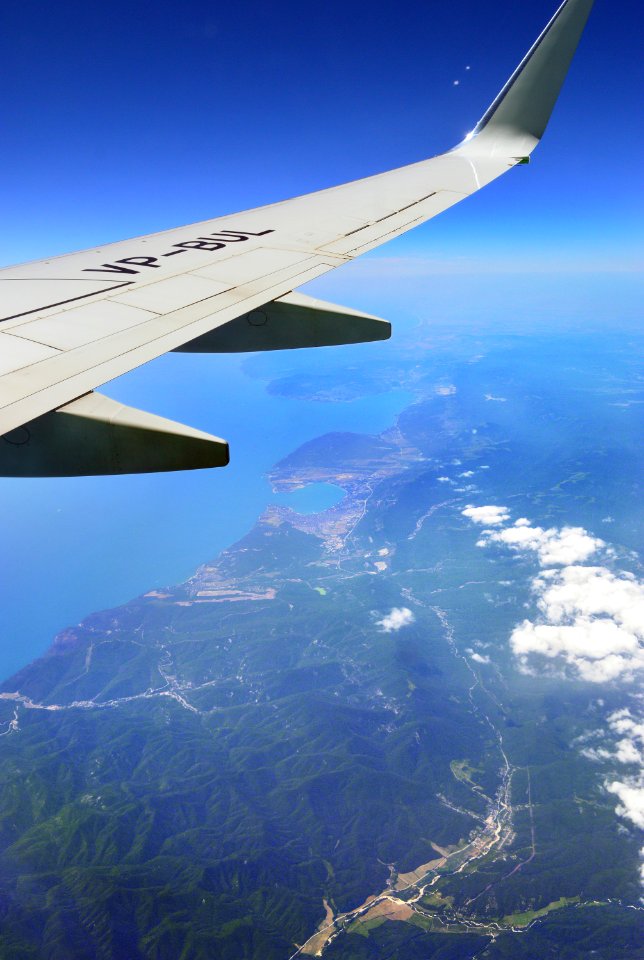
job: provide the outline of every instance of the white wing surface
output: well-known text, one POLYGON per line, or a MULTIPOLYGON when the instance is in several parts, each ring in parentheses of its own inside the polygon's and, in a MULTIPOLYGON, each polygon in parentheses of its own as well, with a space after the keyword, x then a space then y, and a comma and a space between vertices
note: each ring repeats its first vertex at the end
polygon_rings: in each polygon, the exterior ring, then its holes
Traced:
POLYGON ((520 163, 526 162, 543 134, 594 1, 566 0, 473 132, 461 145, 443 155, 372 177, 278 203, 180 228, 0 271, 0 473, 7 475, 56 475, 133 472, 221 465, 227 461, 227 444, 214 437, 124 406, 92 392, 96 387, 168 351, 179 349, 210 351, 256 350, 385 339, 391 330, 385 321, 291 293, 297 288, 437 215, 520 163))

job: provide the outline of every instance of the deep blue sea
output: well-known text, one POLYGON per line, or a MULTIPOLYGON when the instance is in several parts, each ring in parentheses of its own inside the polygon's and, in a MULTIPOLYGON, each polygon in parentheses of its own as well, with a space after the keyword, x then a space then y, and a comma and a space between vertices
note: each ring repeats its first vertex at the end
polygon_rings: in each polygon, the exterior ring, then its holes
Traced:
MULTIPOLYGON (((77 622, 91 612, 120 604, 155 586, 177 583, 189 577, 196 567, 245 534, 270 501, 288 505, 304 513, 325 508, 340 498, 343 491, 322 484, 287 495, 274 495, 264 475, 274 463, 306 441, 329 431, 379 432, 392 424, 397 413, 411 401, 408 393, 396 391, 345 402, 328 403, 285 399, 267 394, 265 381, 250 378, 241 370, 246 356, 194 356, 177 354, 164 357, 103 388, 104 392, 122 401, 203 429, 229 440, 232 460, 227 469, 124 477, 10 480, 0 478, 0 528, 3 537, 0 577, 0 677, 6 677, 45 651, 58 630, 77 622)), ((361 347, 337 348, 338 364, 355 362, 361 347)), ((298 355, 291 354, 291 362, 298 366, 298 355)), ((367 349, 388 348, 385 343, 367 349)))

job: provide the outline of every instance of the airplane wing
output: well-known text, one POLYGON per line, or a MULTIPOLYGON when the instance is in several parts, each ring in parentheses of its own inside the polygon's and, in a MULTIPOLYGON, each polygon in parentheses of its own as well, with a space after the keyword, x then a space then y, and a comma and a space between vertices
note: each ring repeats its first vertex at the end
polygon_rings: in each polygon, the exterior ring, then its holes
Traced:
POLYGON ((472 133, 453 150, 428 160, 309 195, 184 227, 0 271, 0 475, 39 476, 141 472, 223 465, 228 462, 228 445, 216 437, 126 406, 94 392, 95 388, 166 352, 179 349, 212 352, 248 351, 387 339, 390 325, 377 318, 293 293, 295 289, 441 213, 518 164, 526 162, 542 136, 593 4, 593 0, 566 0, 472 133))

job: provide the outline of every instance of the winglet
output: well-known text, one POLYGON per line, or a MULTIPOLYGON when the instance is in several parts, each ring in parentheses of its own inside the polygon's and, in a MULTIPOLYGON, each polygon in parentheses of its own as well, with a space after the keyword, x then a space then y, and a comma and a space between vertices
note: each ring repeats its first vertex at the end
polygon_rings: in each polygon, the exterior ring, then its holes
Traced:
POLYGON ((545 130, 595 0, 565 0, 548 25, 489 108, 461 148, 476 144, 475 153, 483 147, 485 153, 499 154, 503 152, 516 157, 528 156, 537 145, 545 130))

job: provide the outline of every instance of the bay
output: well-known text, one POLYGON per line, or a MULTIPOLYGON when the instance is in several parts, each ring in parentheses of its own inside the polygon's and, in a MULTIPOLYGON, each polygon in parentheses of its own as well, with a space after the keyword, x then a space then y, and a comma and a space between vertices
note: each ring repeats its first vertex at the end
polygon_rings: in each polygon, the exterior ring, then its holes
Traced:
MULTIPOLYGON (((272 465, 304 442, 329 431, 382 432, 412 399, 403 389, 333 404, 269 396, 266 382, 248 377, 242 369, 245 356, 168 355, 106 386, 103 391, 114 398, 222 436, 230 442, 231 464, 222 470, 116 477, 52 479, 0 479, 0 529, 2 538, 0 580, 0 677, 5 678, 44 652, 57 632, 92 612, 120 604, 152 588, 186 580, 198 566, 247 533, 268 503, 276 501, 265 475, 272 465)), ((359 347, 337 348, 338 370, 345 363, 357 363, 359 347)), ((303 495, 303 512, 329 504, 314 491, 303 495)), ((297 367, 299 356, 290 354, 297 367)))
POLYGON ((273 494, 272 501, 275 505, 288 507, 300 514, 312 514, 328 509, 338 503, 345 495, 344 490, 334 484, 326 483, 312 483, 291 492, 282 494, 273 494))

